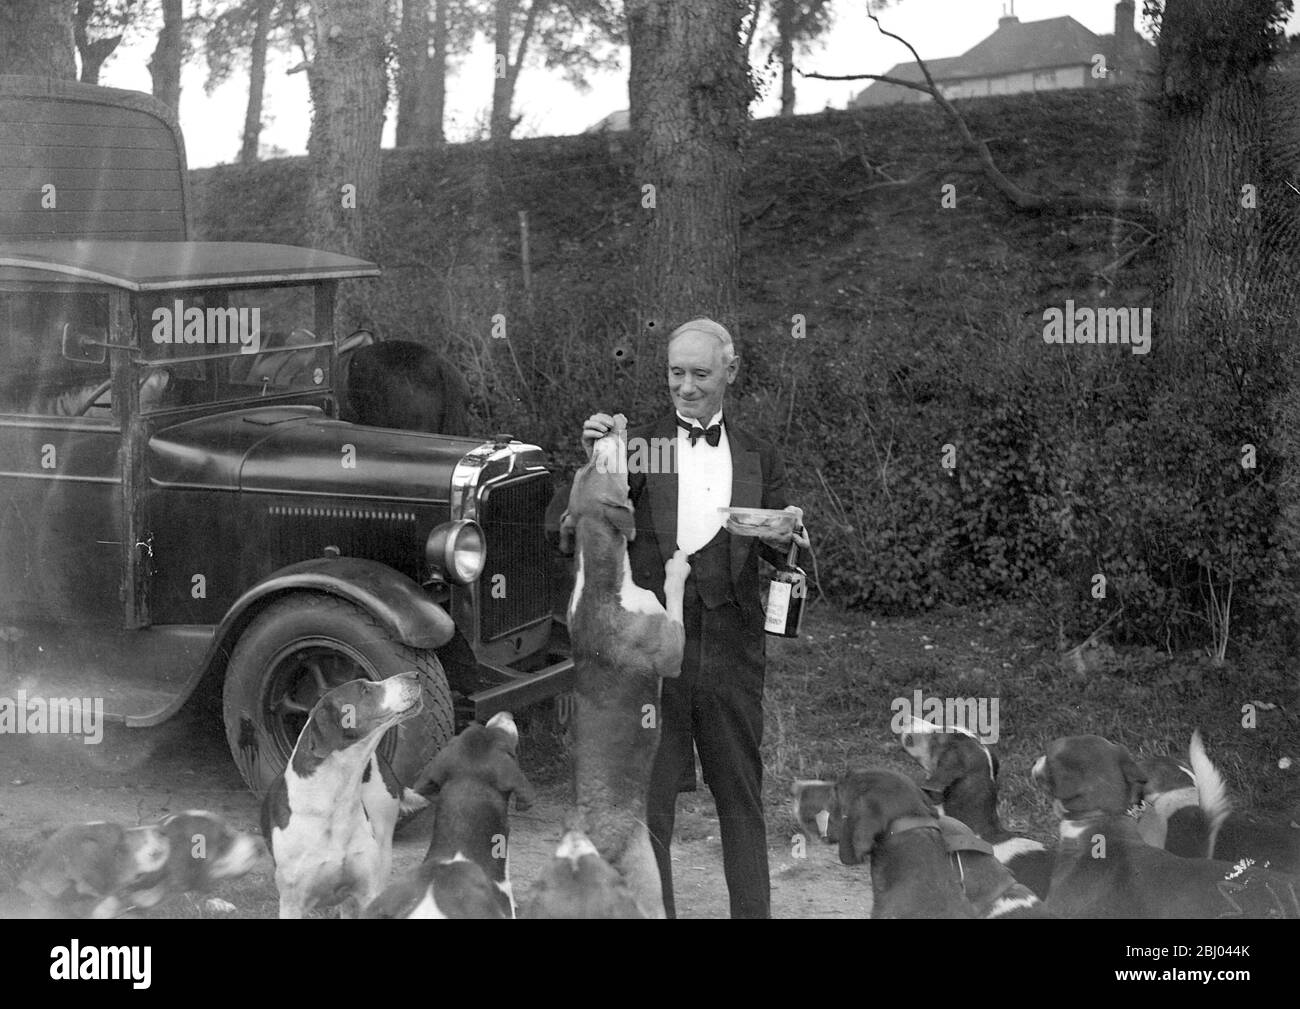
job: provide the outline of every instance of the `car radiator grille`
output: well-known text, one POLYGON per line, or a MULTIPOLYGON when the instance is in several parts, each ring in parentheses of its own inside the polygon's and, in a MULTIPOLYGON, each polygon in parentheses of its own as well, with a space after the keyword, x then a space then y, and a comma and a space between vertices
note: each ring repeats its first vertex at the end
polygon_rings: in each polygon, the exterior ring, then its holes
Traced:
POLYGON ((478 583, 481 614, 480 635, 483 642, 495 640, 532 624, 548 615, 550 594, 547 582, 547 545, 544 532, 543 517, 551 495, 550 480, 545 473, 487 486, 480 492, 478 520, 483 530, 487 548, 486 565, 478 583))

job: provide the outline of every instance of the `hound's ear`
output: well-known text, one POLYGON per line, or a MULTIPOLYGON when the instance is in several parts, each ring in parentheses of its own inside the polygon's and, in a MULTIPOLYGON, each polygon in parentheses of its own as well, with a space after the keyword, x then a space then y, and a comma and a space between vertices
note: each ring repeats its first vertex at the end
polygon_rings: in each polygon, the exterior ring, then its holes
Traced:
POLYGON ((494 784, 497 790, 507 798, 513 794, 515 798, 517 811, 527 810, 535 800, 535 790, 512 756, 500 751, 494 755, 494 784))
POLYGON ((576 521, 567 509, 561 519, 559 527, 559 547, 561 554, 570 555, 574 552, 574 538, 576 527, 576 521))
POLYGON ((438 753, 413 785, 412 790, 427 798, 436 795, 445 781, 452 761, 451 746, 446 746, 438 753))
POLYGON ((841 862, 847 865, 861 864, 871 855, 877 835, 887 826, 880 818, 879 810, 860 796, 853 795, 847 796, 849 802, 845 804, 845 795, 837 791, 839 808, 845 813, 839 837, 839 853, 841 862))
POLYGON ((119 856, 125 849, 126 838, 125 831, 113 824, 111 830, 103 833, 98 832, 81 840, 77 846, 73 862, 77 876, 78 890, 88 887, 92 893, 99 895, 111 894, 117 882, 119 869, 119 856))
POLYGON ((1062 759, 1059 754, 1054 755, 1049 751, 1044 764, 1044 774, 1042 779, 1049 789, 1052 796, 1068 806, 1071 801, 1076 801, 1087 790, 1089 783, 1086 770, 1075 762, 1062 759))
POLYGON ((1120 746, 1119 762, 1121 771, 1128 787, 1127 803, 1130 807, 1140 802, 1143 798, 1147 777, 1145 773, 1133 758, 1127 748, 1120 746))
POLYGON ((928 795, 936 795, 941 802, 948 788, 965 775, 965 768, 961 757, 960 748, 950 744, 953 737, 947 734, 942 734, 934 738, 931 745, 938 752, 933 771, 920 787, 928 795))
POLYGON ((938 807, 935 801, 923 790, 918 790, 922 801, 929 814, 937 817, 939 813, 938 807))
POLYGON ((636 532, 634 514, 631 504, 626 502, 615 505, 607 503, 603 504, 603 510, 606 518, 629 542, 635 539, 636 532))
POLYGON ((522 771, 516 765, 511 783, 511 791, 514 796, 517 810, 524 811, 530 808, 536 800, 536 794, 533 787, 522 771))

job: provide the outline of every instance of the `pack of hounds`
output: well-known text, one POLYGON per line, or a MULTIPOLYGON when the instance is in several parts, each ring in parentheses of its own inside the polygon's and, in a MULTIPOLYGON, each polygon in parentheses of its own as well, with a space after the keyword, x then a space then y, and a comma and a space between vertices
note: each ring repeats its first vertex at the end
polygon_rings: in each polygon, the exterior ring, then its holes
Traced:
POLYGON ((806 833, 838 847, 841 861, 851 866, 870 860, 874 918, 1119 918, 1123 919, 1300 918, 1300 830, 1292 824, 1233 811, 1222 776, 1207 755, 1199 732, 1193 733, 1187 755, 1134 758, 1128 749, 1093 734, 1054 739, 1029 772, 1060 820, 1056 849, 1004 829, 997 813, 999 761, 993 748, 965 729, 914 720, 900 743, 927 775, 920 783, 890 769, 851 771, 835 781, 795 781, 794 813, 806 833))
MULTIPOLYGON (((552 860, 517 906, 509 879, 509 802, 525 810, 535 795, 517 760, 518 731, 508 712, 468 726, 436 757, 413 788, 401 787, 376 749, 386 730, 419 710, 420 695, 415 673, 377 683, 357 679, 332 690, 316 705, 283 775, 262 803, 264 843, 211 813, 190 810, 138 828, 99 823, 64 828, 51 837, 19 885, 29 916, 72 918, 134 917, 182 893, 207 893, 273 858, 282 918, 334 907, 342 918, 634 918, 662 916, 662 907, 625 843, 601 850, 580 827, 604 816, 637 825, 624 809, 575 814, 552 860), (392 835, 399 814, 435 806, 430 845, 420 866, 391 878, 392 835)), ((1134 756, 1100 736, 1065 737, 1052 742, 1030 772, 1061 818, 1056 849, 1005 830, 997 816, 999 761, 994 749, 963 729, 915 720, 900 743, 925 774, 920 782, 883 768, 850 771, 834 781, 795 781, 794 815, 810 837, 837 846, 842 863, 868 866, 873 918, 1300 918, 1300 829, 1233 810, 1222 778, 1195 732, 1186 756, 1134 756)))
MULTIPOLYGON (((561 531, 575 540, 576 572, 567 615, 574 653, 572 805, 556 855, 517 905, 509 878, 509 803, 525 809, 535 795, 517 760, 518 729, 506 711, 463 729, 408 788, 397 780, 379 750, 386 733, 422 709, 419 673, 345 683, 325 693, 312 709, 284 771, 264 797, 261 824, 284 919, 335 907, 343 918, 665 918, 660 882, 646 826, 646 795, 660 732, 653 717, 663 678, 680 675, 684 638, 682 608, 689 563, 679 550, 665 564, 664 602, 632 581, 626 543, 635 534, 625 466, 617 466, 625 423, 616 417, 615 431, 594 443, 592 459, 575 477, 561 531), (420 866, 392 876, 393 835, 400 814, 434 806, 431 842, 420 866)), ((874 918, 1165 918, 1300 917, 1300 829, 1232 811, 1223 779, 1194 733, 1186 757, 1133 757, 1126 748, 1093 734, 1055 739, 1031 770, 1061 820, 1056 848, 1005 831, 998 818, 998 756, 968 731, 916 720, 900 742, 927 775, 920 784, 890 769, 853 770, 834 781, 796 781, 794 811, 805 832, 837 846, 843 864, 868 864, 874 918)), ((189 811, 144 828, 91 823, 58 831, 19 883, 28 913, 58 917, 112 917, 147 910, 180 893, 203 893, 254 868, 263 844, 209 813, 189 811)))

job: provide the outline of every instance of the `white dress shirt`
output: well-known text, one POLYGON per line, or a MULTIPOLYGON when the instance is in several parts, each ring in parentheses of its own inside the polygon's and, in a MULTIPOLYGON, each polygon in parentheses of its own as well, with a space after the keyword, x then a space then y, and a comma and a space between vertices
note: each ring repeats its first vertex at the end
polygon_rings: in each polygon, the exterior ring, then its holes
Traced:
MULTIPOLYGON (((677 546, 688 554, 698 551, 712 539, 723 525, 724 517, 716 509, 730 506, 732 487, 732 461, 726 426, 722 425, 718 446, 710 446, 704 437, 700 436, 692 447, 688 431, 679 425, 677 432, 678 508, 677 517, 677 546)), ((722 412, 718 411, 706 427, 721 423, 722 412)), ((699 421, 681 417, 693 426, 699 426, 699 421)))

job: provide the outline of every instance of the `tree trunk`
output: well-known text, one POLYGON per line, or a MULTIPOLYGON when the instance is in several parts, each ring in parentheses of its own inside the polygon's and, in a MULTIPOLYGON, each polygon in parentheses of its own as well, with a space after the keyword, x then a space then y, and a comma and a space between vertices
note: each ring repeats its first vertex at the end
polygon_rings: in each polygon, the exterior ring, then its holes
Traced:
POLYGON ((99 76, 103 65, 116 49, 122 40, 122 35, 115 35, 90 42, 83 48, 78 45, 78 50, 81 57, 82 66, 80 82, 90 84, 99 84, 99 76))
POLYGON ((512 84, 510 69, 510 43, 512 18, 515 7, 515 0, 497 0, 495 11, 494 38, 493 98, 490 122, 490 139, 495 140, 508 139, 512 130, 511 120, 512 84))
POLYGON ((71 4, 57 0, 6 0, 0 7, 0 74, 17 74, 69 80, 76 80, 73 31, 73 9, 71 4))
POLYGON ((81 61, 80 82, 97 85, 102 66, 115 50, 122 40, 121 34, 90 41, 88 30, 89 21, 94 11, 94 0, 77 0, 74 24, 74 38, 77 51, 81 61))
POLYGON ((422 129, 425 119, 422 106, 427 94, 426 80, 429 70, 429 0, 403 0, 399 45, 398 100, 396 131, 396 146, 401 147, 416 146, 429 143, 422 129))
POLYGON ((425 79, 425 93, 421 106, 422 117, 421 130, 425 143, 431 146, 442 144, 445 138, 444 127, 446 91, 448 34, 448 0, 434 0, 434 18, 432 34, 432 47, 425 79))
POLYGON ((1158 305, 1160 352, 1181 357, 1198 340, 1211 335, 1231 339, 1228 329, 1247 325, 1265 306, 1258 303, 1262 230, 1260 210, 1243 206, 1243 184, 1261 184, 1265 113, 1262 62, 1252 53, 1264 31, 1225 33, 1219 30, 1220 19, 1250 20, 1247 11, 1260 9, 1255 0, 1169 0, 1164 10, 1159 39, 1163 153, 1162 173, 1164 282, 1158 305), (1203 40, 1217 38, 1224 43, 1211 48, 1203 40))
POLYGON ((177 118, 179 111, 180 83, 183 41, 183 17, 182 0, 162 0, 163 25, 160 30, 156 46, 149 63, 149 69, 153 84, 153 93, 177 118))
MULTIPOLYGON (((370 228, 377 211, 381 141, 387 95, 385 5, 363 0, 316 0, 311 6, 316 53, 308 71, 313 114, 308 150, 312 170, 308 202, 311 244, 318 248, 361 257, 367 256, 371 247, 370 228)), ((342 291, 341 324, 351 326, 359 313, 355 291, 342 291)))
POLYGON ((250 86, 239 158, 240 164, 252 164, 258 160, 258 156, 265 85, 268 39, 275 0, 259 0, 254 16, 254 31, 250 51, 250 86))
POLYGON ((737 315, 739 236, 738 188, 742 169, 742 152, 752 91, 740 27, 748 5, 742 0, 627 0, 628 30, 631 53, 629 89, 631 126, 638 145, 637 174, 642 224, 634 289, 639 333, 661 338, 682 322, 706 314, 734 331, 737 315))
POLYGON ((778 0, 777 12, 778 48, 778 58, 781 65, 781 105, 780 116, 785 117, 793 116, 795 108, 795 92, 793 74, 793 53, 794 5, 797 0, 778 0))
POLYGON ((511 110, 518 77, 529 47, 542 0, 531 0, 520 35, 513 61, 510 57, 510 37, 514 0, 501 0, 497 12, 493 103, 490 134, 490 139, 497 141, 509 139, 519 119, 511 116, 511 110), (505 70, 503 78, 498 71, 503 65, 505 70))

